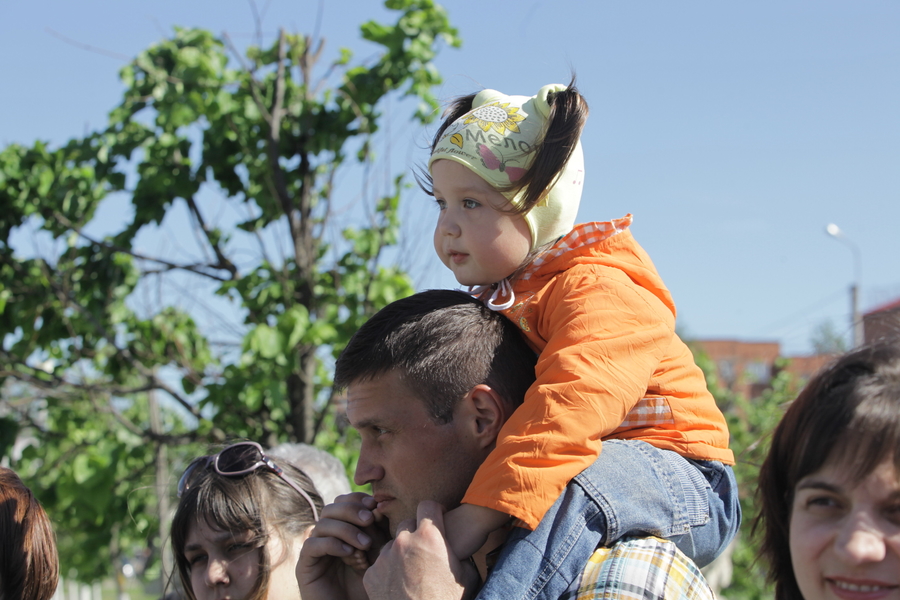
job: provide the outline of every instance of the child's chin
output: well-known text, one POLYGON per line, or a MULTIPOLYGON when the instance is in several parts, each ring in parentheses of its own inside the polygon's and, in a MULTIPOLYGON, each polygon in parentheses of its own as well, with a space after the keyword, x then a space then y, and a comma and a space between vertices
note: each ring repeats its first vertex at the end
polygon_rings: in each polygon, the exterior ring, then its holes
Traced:
POLYGON ((470 282, 472 281, 466 277, 462 277, 455 273, 454 274, 454 278, 460 286, 465 286, 478 285, 470 282))
POLYGON ((464 277, 460 278, 461 277, 456 277, 456 281, 462 286, 467 287, 472 287, 482 285, 484 285, 476 281, 464 277))

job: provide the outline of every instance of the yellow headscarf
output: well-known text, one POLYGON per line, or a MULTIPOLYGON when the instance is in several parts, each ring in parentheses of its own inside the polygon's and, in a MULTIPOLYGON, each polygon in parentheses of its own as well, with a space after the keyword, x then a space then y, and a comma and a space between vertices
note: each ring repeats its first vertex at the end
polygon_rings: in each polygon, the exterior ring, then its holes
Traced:
MULTIPOLYGON (((429 160, 429 169, 436 160, 444 159, 456 161, 472 170, 495 188, 501 191, 513 205, 520 206, 526 190, 522 190, 517 194, 502 191, 523 176, 531 166, 537 146, 543 141, 549 112, 548 95, 566 89, 564 85, 552 84, 542 87, 536 96, 507 96, 495 90, 482 90, 473 101, 473 109, 458 119, 445 130, 429 160)), ((551 242, 568 233, 574 225, 583 187, 584 163, 582 147, 579 141, 567 164, 551 186, 545 198, 525 215, 532 237, 532 250, 551 242)))

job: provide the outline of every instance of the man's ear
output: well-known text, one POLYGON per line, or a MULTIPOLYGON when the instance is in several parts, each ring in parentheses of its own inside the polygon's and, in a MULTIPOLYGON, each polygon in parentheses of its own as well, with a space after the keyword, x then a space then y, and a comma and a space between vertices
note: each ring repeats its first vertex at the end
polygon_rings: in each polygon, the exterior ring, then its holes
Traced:
POLYGON ((494 444, 501 428, 510 415, 505 401, 493 388, 485 384, 475 385, 467 394, 465 400, 469 408, 474 436, 481 441, 481 447, 488 447, 494 444))

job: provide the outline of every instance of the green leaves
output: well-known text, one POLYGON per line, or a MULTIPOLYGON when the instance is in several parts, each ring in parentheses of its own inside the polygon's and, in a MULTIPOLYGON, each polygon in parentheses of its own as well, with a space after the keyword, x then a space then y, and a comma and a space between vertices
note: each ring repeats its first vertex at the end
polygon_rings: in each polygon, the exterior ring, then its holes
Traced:
POLYGON ((307 307, 300 305, 294 305, 283 314, 279 320, 279 329, 287 335, 285 348, 288 352, 297 347, 303 341, 306 334, 310 328, 310 316, 307 307))
POLYGON ((383 198, 366 197, 360 216, 344 217, 352 198, 334 197, 334 181, 356 160, 373 169, 372 134, 379 124, 379 107, 390 95, 417 96, 423 103, 418 119, 427 120, 436 104, 430 88, 441 80, 432 62, 439 44, 459 45, 443 9, 429 1, 393 0, 386 4, 397 13, 394 24, 365 23, 361 35, 381 46, 381 55, 362 64, 347 50, 338 50, 332 63, 319 65, 322 40, 285 32, 266 45, 248 48, 241 57, 229 39, 201 29, 181 29, 143 52, 119 72, 125 90, 121 102, 111 110, 107 127, 54 149, 41 142, 0 148, 0 381, 6 381, 4 401, 17 409, 0 417, 0 452, 6 455, 13 436, 21 432, 33 440, 13 466, 26 475, 57 524, 63 570, 87 581, 109 573, 112 549, 150 548, 157 557, 164 540, 158 529, 169 491, 155 489, 209 445, 235 436, 265 442, 317 440, 352 466, 357 444, 332 407, 330 360, 376 309, 413 291, 408 275, 385 260, 385 250, 399 241, 399 202, 406 185, 401 175, 383 198), (113 196, 131 203, 128 221, 104 237, 91 235, 98 206, 113 196), (13 251, 11 240, 26 225, 42 243, 13 251))
POLYGON ((696 360, 706 375, 709 388, 726 417, 731 435, 731 446, 736 458, 734 469, 737 480, 743 519, 732 557, 733 571, 731 585, 722 592, 729 598, 745 600, 761 600, 773 597, 773 590, 768 582, 766 565, 759 561, 758 538, 753 535, 753 526, 757 511, 755 494, 759 468, 768 451, 771 434, 781 417, 785 406, 798 393, 798 382, 786 371, 779 372, 772 380, 769 387, 758 398, 746 398, 721 387, 715 377, 715 369, 707 355, 695 351, 696 360))
POLYGON ((41 142, 36 142, 31 149, 14 144, 0 151, 0 240, 0 244, 5 244, 13 228, 20 226, 29 217, 43 219, 43 228, 55 236, 64 235, 71 227, 80 228, 91 219, 99 203, 114 186, 94 169, 100 147, 94 137, 83 141, 71 142, 59 150, 51 151, 41 142))
MULTIPOLYGON (((431 63, 436 54, 435 47, 438 42, 442 41, 453 47, 459 47, 461 43, 457 30, 449 25, 449 20, 443 8, 429 0, 388 0, 384 5, 395 10, 403 11, 395 26, 386 26, 370 21, 360 27, 364 38, 385 46, 387 51, 380 62, 367 72, 362 69, 353 72, 350 78, 353 89, 360 90, 371 89, 364 86, 373 86, 377 88, 379 83, 391 90, 399 90, 407 84, 405 95, 421 97, 422 103, 415 117, 423 122, 430 122, 437 113, 438 103, 430 91, 433 85, 440 83, 440 77, 431 63)), ((366 96, 360 95, 360 105, 366 96)))
POLYGON ((17 437, 19 432, 19 423, 13 418, 6 416, 0 417, 0 456, 7 456, 10 450, 15 443, 17 437))
POLYGON ((261 358, 270 360, 283 355, 286 339, 284 335, 276 329, 263 324, 257 326, 249 336, 249 350, 259 355, 261 358))

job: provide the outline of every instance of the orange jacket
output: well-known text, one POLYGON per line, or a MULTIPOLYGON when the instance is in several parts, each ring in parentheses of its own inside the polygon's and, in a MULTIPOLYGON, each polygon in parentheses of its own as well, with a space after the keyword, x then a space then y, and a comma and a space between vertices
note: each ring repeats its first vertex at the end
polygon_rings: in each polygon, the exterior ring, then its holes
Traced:
MULTIPOLYGON (((574 476, 591 464, 601 452, 601 439, 639 439, 690 458, 734 463, 726 422, 706 386, 705 378, 686 345, 675 333, 675 306, 649 257, 630 234, 631 215, 611 222, 581 224, 533 262, 514 284, 515 303, 503 313, 520 326, 529 342, 540 354, 536 367, 536 380, 497 438, 497 446, 477 472, 463 501, 508 513, 533 529, 574 476)), ((628 486, 627 482, 609 482, 628 486)))

